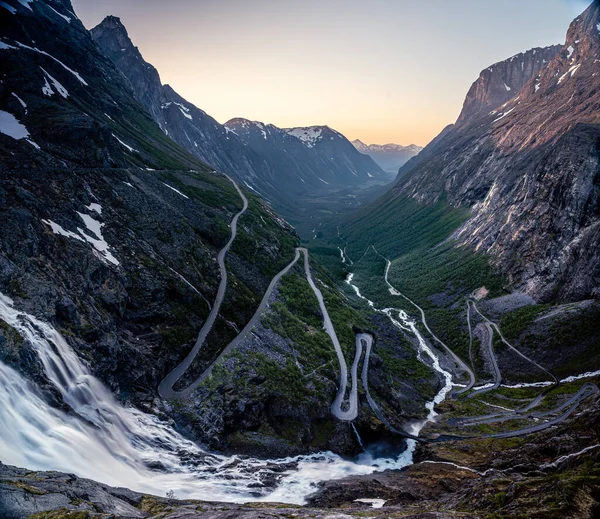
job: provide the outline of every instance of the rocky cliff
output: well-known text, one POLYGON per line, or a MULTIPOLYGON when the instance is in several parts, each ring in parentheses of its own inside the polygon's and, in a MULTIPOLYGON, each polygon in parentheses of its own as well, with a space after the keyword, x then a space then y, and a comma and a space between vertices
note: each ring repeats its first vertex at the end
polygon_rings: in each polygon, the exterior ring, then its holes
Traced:
POLYGON ((521 66, 510 61, 495 65, 474 84, 457 125, 450 127, 418 156, 401 169, 402 177, 392 191, 428 204, 444 199, 454 206, 470 208, 471 216, 455 235, 459 242, 491 256, 499 269, 508 275, 513 286, 523 288, 536 298, 569 300, 597 296, 600 262, 598 254, 599 160, 599 78, 597 64, 600 57, 600 5, 595 1, 569 28, 566 43, 558 51, 554 48, 524 54, 520 59, 526 73, 516 84, 527 80, 521 89, 514 88, 500 96, 499 81, 509 81, 509 72, 521 66), (492 107, 509 95, 509 99, 499 106, 492 107), (549 61, 542 68, 536 69, 545 60, 549 61))
MULTIPOLYGON (((113 62, 133 91, 136 98, 142 103, 165 134, 193 155, 221 171, 227 172, 240 181, 252 186, 262 192, 272 194, 272 187, 276 182, 276 176, 264 160, 250 149, 238 138, 206 113, 183 98, 168 85, 163 85, 156 68, 144 60, 139 50, 130 39, 125 27, 117 17, 109 16, 89 32, 103 54, 113 62)), ((282 195, 282 206, 286 199, 282 195)))
POLYGON ((538 71, 546 66, 562 49, 561 44, 543 48, 535 48, 516 55, 504 61, 495 64, 483 70, 478 78, 473 84, 467 94, 462 111, 457 121, 459 126, 479 117, 487 115, 491 111, 513 98, 538 71))

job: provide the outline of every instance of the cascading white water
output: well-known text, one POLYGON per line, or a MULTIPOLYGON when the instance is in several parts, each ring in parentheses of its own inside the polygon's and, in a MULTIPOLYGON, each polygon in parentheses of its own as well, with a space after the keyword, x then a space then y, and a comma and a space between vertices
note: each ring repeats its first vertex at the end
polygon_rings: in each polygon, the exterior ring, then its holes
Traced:
POLYGON ((172 490, 178 497, 235 502, 267 500, 303 504, 307 495, 314 492, 318 482, 389 469, 399 469, 410 463, 405 453, 396 458, 376 458, 366 453, 353 460, 345 460, 330 452, 277 460, 241 459, 208 453, 184 438, 154 416, 121 405, 81 361, 63 338, 54 328, 30 315, 15 309, 12 300, 0 294, 0 318, 20 333, 23 338, 35 348, 43 364, 46 376, 59 392, 70 410, 56 409, 46 403, 39 388, 12 368, 0 362, 0 459, 3 463, 38 470, 56 470, 72 473, 111 485, 127 487, 137 491, 161 495, 172 490), (268 465, 290 465, 295 466, 281 474, 277 488, 260 489, 262 475, 275 472, 268 465))
MULTIPOLYGON (((425 363, 422 355, 424 354, 431 359, 433 369, 440 374, 444 382, 443 386, 433 399, 425 404, 429 412, 427 418, 421 421, 412 423, 406 432, 417 437, 427 422, 434 420, 437 415, 434 407, 444 401, 447 395, 453 389, 452 377, 451 373, 442 368, 439 359, 432 349, 428 346, 424 338, 416 326, 416 322, 412 321, 404 310, 391 308, 386 308, 381 310, 377 309, 374 302, 362 295, 359 287, 353 283, 354 273, 349 273, 345 281, 354 291, 359 298, 367 302, 368 305, 376 311, 385 314, 393 325, 400 329, 411 333, 417 338, 418 344, 418 359, 425 363), (398 318, 393 317, 397 313, 398 318)), ((407 450, 403 454, 405 458, 410 460, 407 464, 412 464, 413 460, 413 455, 416 448, 416 441, 410 438, 407 442, 407 450)), ((387 269, 386 271, 386 282, 392 295, 397 295, 399 294, 389 282, 387 279, 387 269)))

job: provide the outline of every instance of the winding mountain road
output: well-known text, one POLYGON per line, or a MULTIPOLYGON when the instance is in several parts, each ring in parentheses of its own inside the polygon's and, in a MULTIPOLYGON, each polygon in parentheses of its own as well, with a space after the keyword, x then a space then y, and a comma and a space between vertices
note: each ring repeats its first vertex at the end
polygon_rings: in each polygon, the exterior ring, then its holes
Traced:
POLYGON ((481 312, 476 305, 474 301, 471 300, 470 302, 475 310, 484 320, 488 324, 493 327, 493 328, 499 336, 504 344, 510 348, 514 352, 527 361, 536 367, 550 376, 553 380, 555 385, 559 383, 558 379, 548 370, 521 352, 505 339, 500 330, 497 324, 492 321, 485 316, 481 312))
POLYGON ((358 341, 364 342, 365 346, 365 357, 363 363, 363 367, 361 376, 362 384, 365 390, 367 401, 373 412, 382 423, 392 432, 401 436, 424 443, 428 441, 398 429, 391 425, 371 396, 369 386, 368 377, 371 349, 372 351, 373 337, 369 334, 361 333, 356 336, 358 341))
POLYGON ((332 341, 340 367, 340 380, 338 392, 330 409, 339 420, 352 421, 358 416, 358 366, 362 355, 363 341, 368 340, 369 347, 372 343, 372 337, 367 334, 356 334, 356 351, 351 370, 351 387, 347 405, 343 410, 348 386, 348 371, 344 355, 334 327, 326 307, 322 293, 313 280, 310 269, 308 249, 296 247, 294 259, 272 279, 256 311, 244 328, 223 350, 205 371, 185 389, 175 391, 174 386, 183 376, 194 361, 212 328, 217 317, 227 288, 228 281, 225 258, 237 234, 237 223, 248 207, 248 200, 233 179, 227 177, 235 187, 243 202, 243 208, 234 216, 230 225, 231 237, 223 249, 219 252, 218 261, 221 278, 216 298, 209 315, 201 329, 193 348, 182 362, 177 366, 161 381, 158 390, 161 397, 167 399, 180 399, 189 397, 212 373, 214 366, 235 348, 248 334, 256 324, 267 307, 272 293, 282 277, 286 275, 299 259, 301 252, 304 256, 304 266, 306 278, 318 301, 324 319, 324 329, 332 341))
POLYGON ((533 433, 538 432, 559 424, 565 421, 578 407, 583 400, 592 394, 597 393, 599 389, 594 385, 590 385, 593 387, 584 392, 581 391, 570 400, 572 403, 570 407, 561 415, 553 419, 543 423, 524 428, 514 431, 510 431, 483 436, 483 438, 505 438, 528 435, 533 433))
POLYGON ((356 352, 351 374, 352 382, 348 407, 345 411, 341 408, 347 391, 348 377, 348 371, 344 355, 336 333, 327 310, 322 293, 314 282, 310 269, 308 251, 303 248, 299 249, 304 253, 304 260, 305 274, 310 286, 318 300, 319 304, 324 320, 324 330, 329 335, 334 346, 340 367, 340 382, 338 392, 331 408, 332 413, 340 420, 349 421, 354 420, 358 414, 358 379, 357 374, 359 361, 362 354, 362 342, 358 334, 356 337, 356 352))
POLYGON ((498 389, 501 383, 502 377, 494 351, 493 346, 493 330, 491 324, 485 321, 484 328, 486 331, 486 344, 488 352, 488 357, 492 365, 494 373, 494 380, 493 384, 487 387, 480 389, 474 391, 467 396, 468 399, 498 389))
POLYGON ((575 404, 579 405, 585 399, 599 391, 595 385, 590 383, 585 383, 580 389, 567 400, 554 409, 540 412, 525 414, 520 410, 516 410, 512 412, 502 413, 478 417, 466 418, 456 422, 464 426, 473 426, 477 425, 497 423, 514 420, 535 419, 539 419, 547 417, 560 412, 575 404))
POLYGON ((211 330, 218 315, 226 291, 228 278, 225 263, 225 258, 237 234, 237 223, 240 217, 244 214, 248 207, 248 200, 234 180, 226 175, 232 183, 243 201, 243 208, 234 216, 230 225, 231 231, 231 236, 225 247, 218 253, 218 261, 221 279, 218 289, 214 304, 206 321, 200 330, 199 335, 193 348, 184 360, 167 375, 160 384, 158 389, 159 395, 163 398, 168 399, 183 398, 189 395, 193 389, 188 389, 180 391, 176 391, 172 388, 176 383, 185 373, 196 357, 211 330))

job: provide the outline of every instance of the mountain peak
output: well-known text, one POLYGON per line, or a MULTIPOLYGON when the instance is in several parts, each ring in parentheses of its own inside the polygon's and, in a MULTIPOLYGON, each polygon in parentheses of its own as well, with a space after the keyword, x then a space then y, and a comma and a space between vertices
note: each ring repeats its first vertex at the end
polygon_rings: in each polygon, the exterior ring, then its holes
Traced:
POLYGON ((559 54, 563 47, 558 45, 542 48, 534 48, 492 65, 483 70, 478 78, 472 85, 467 95, 460 115, 457 121, 458 125, 467 123, 486 115, 490 112, 513 98, 528 82, 534 76, 559 54))
POLYGON ((112 15, 109 15, 102 20, 98 25, 90 30, 93 39, 97 41, 101 39, 106 40, 111 40, 115 48, 114 50, 121 52, 137 50, 130 38, 127 30, 120 18, 112 15))
POLYGON ((590 5, 586 11, 576 18, 571 24, 568 31, 565 46, 565 50, 568 60, 575 62, 599 48, 600 44, 600 1, 596 0, 590 5))
POLYGON ((567 43, 574 41, 578 37, 586 35, 591 36, 597 41, 600 41, 600 0, 595 0, 581 15, 574 19, 569 28, 567 35, 567 43))

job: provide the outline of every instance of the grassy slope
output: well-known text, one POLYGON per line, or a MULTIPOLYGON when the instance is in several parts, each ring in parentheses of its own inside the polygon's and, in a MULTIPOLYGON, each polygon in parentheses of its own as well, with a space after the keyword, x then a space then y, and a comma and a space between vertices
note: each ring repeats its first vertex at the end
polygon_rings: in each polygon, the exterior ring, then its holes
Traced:
POLYGON ((354 215, 340 227, 340 237, 332 240, 329 246, 319 245, 311 249, 312 253, 329 268, 339 281, 351 270, 355 275, 355 281, 364 295, 375 301, 378 307, 401 306, 414 315, 417 310, 404 300, 390 295, 384 281, 385 263, 384 256, 392 260, 389 277, 393 285, 426 310, 429 324, 436 334, 463 357, 467 355, 468 340, 464 296, 485 285, 493 296, 502 294, 502 280, 494 274, 486 258, 465 248, 458 248, 448 238, 468 217, 468 211, 461 208, 453 208, 443 201, 432 205, 425 205, 405 197, 393 196, 390 192, 354 215), (345 248, 348 256, 354 261, 353 265, 342 265, 339 251, 332 244, 345 248))

